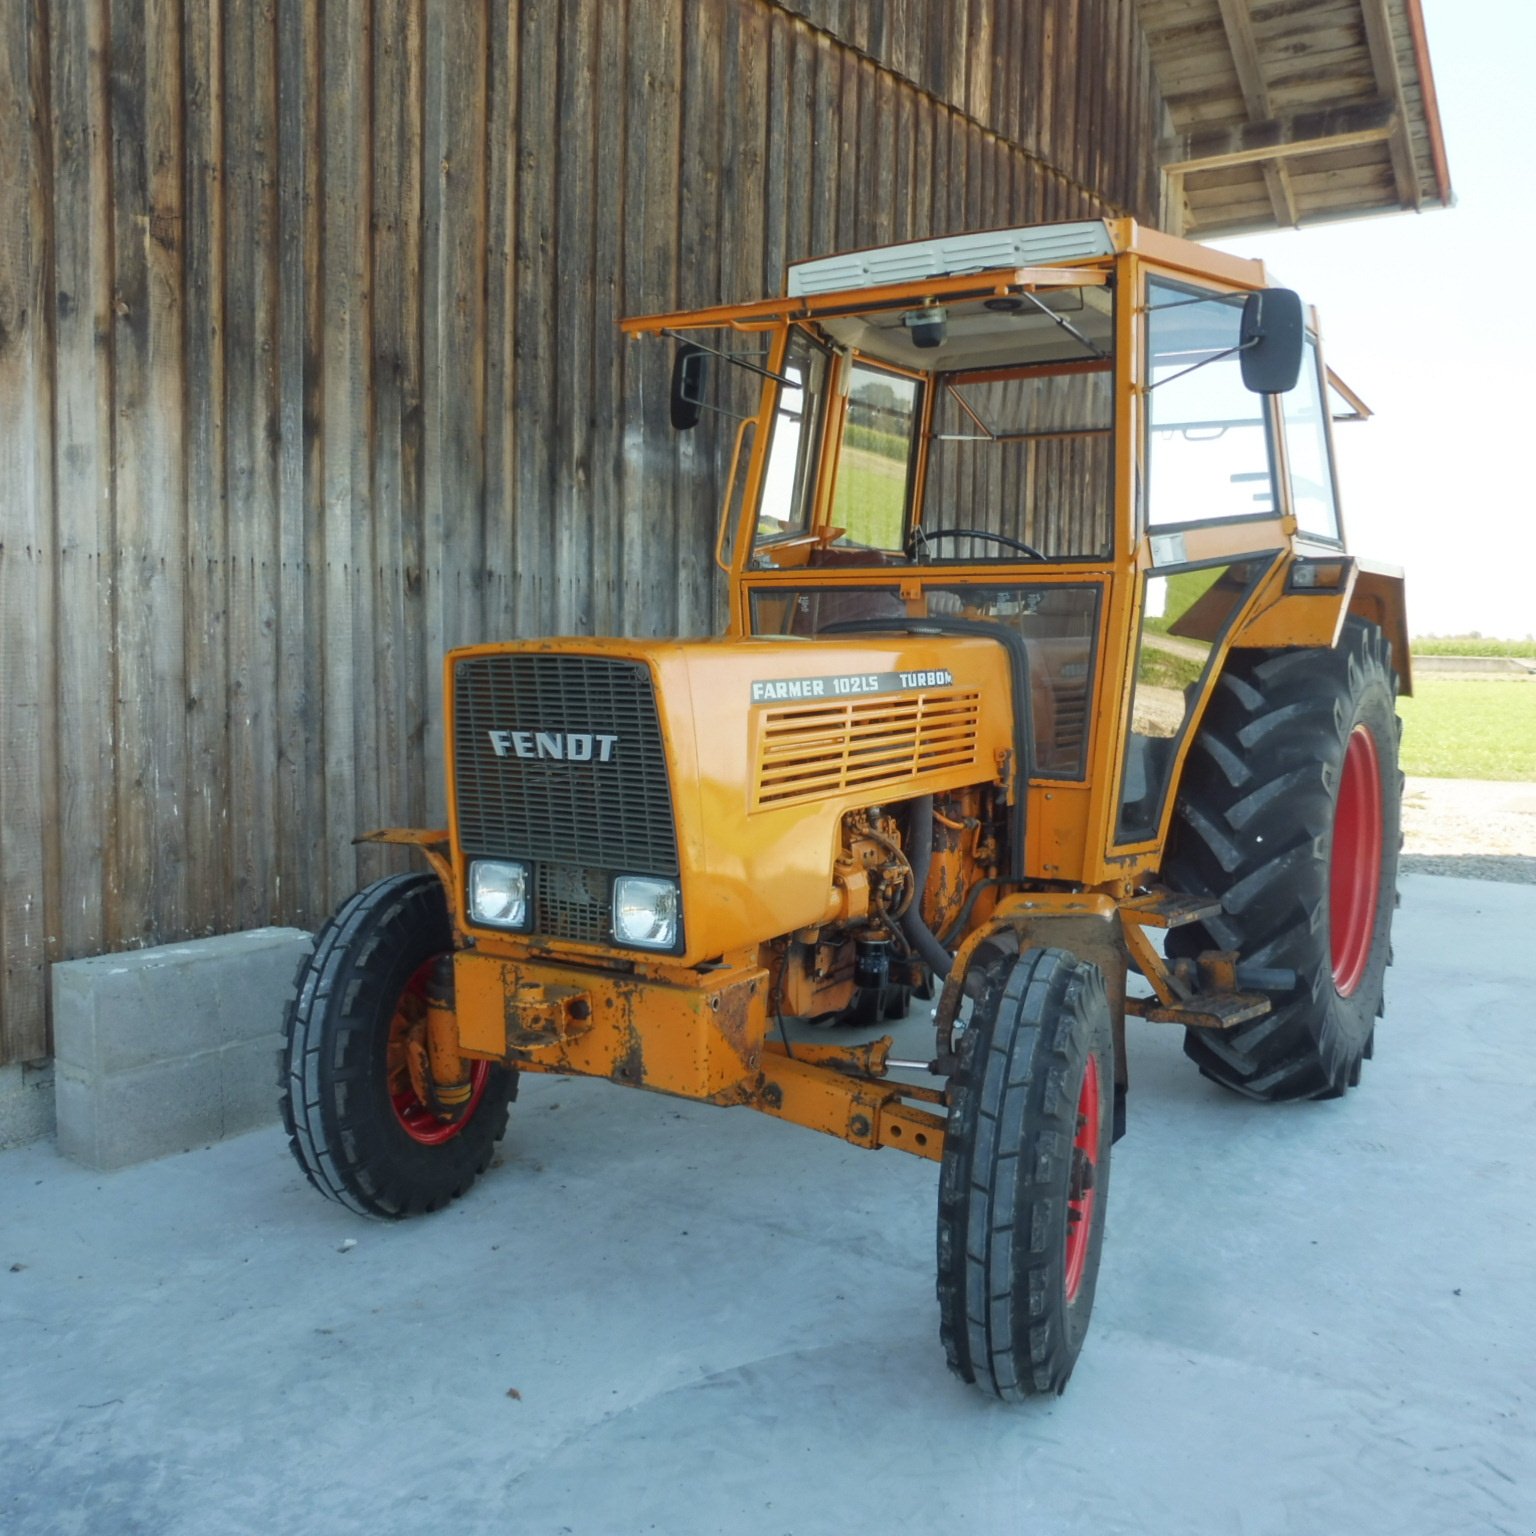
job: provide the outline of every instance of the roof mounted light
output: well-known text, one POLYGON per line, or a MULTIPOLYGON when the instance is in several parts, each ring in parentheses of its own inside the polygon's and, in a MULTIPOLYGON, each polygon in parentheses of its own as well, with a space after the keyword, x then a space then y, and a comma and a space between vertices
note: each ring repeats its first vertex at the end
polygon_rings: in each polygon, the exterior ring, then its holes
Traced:
POLYGON ((903 322, 914 345, 919 348, 932 349, 942 345, 947 336, 947 315, 943 306, 929 306, 905 312, 903 322))

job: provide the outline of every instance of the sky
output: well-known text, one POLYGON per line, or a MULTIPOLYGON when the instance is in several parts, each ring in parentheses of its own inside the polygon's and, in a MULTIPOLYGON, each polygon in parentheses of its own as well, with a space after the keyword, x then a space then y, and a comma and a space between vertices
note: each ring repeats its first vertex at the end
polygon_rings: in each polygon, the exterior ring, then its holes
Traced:
POLYGON ((1536 173, 1527 144, 1531 60, 1536 57, 1536 6, 1529 0, 1422 0, 1456 206, 1448 211, 1405 213, 1212 243, 1264 260, 1272 282, 1298 289, 1318 309, 1327 361, 1376 413, 1370 421, 1336 426, 1342 506, 1350 550, 1405 567, 1411 632, 1417 635, 1475 633, 1513 639, 1536 636, 1536 501, 1530 457, 1536 450, 1536 402, 1528 382, 1536 367, 1536 291, 1519 289, 1519 273, 1536 250, 1536 173))

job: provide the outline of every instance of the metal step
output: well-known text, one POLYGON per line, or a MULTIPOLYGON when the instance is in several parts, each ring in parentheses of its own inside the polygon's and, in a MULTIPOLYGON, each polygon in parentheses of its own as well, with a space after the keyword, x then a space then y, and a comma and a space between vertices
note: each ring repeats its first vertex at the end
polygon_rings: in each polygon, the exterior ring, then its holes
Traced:
POLYGON ((1202 921, 1219 913, 1221 906, 1219 900, 1177 894, 1164 891, 1156 891, 1122 903, 1119 909, 1124 920, 1151 928, 1172 929, 1202 921))
POLYGON ((1263 1016, 1271 1010, 1271 1000, 1263 994, 1235 993, 1196 994, 1179 1006, 1164 1006, 1156 997, 1126 998, 1125 1011, 1153 1022, 1176 1024, 1191 1028, 1225 1030, 1263 1016))

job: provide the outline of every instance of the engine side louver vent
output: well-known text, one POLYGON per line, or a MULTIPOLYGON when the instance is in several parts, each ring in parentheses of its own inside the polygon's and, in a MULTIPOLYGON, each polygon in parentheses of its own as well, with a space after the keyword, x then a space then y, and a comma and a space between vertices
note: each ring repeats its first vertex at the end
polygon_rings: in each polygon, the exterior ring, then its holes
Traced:
POLYGON ((980 695, 973 691, 946 691, 904 696, 766 709, 759 724, 753 810, 796 804, 845 791, 874 793, 897 787, 928 773, 977 764, 980 695))

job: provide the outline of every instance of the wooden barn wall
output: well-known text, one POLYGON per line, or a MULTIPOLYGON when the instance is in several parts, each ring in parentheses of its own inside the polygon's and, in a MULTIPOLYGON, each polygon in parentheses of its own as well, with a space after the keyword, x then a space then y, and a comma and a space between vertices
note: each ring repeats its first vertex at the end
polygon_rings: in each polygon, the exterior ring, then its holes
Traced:
POLYGON ((1123 212, 1156 217, 1151 155, 1162 112, 1130 0, 824 0, 796 5, 742 0, 10 0, 0 10, 0 1062, 45 1055, 48 962, 273 922, 314 926, 343 895, 396 863, 350 840, 372 825, 441 823, 440 655, 457 642, 547 632, 701 633, 719 627, 723 596, 708 556, 719 490, 721 446, 703 431, 681 440, 666 429, 667 349, 619 342, 620 315, 777 292, 787 258, 973 226, 1123 212))

